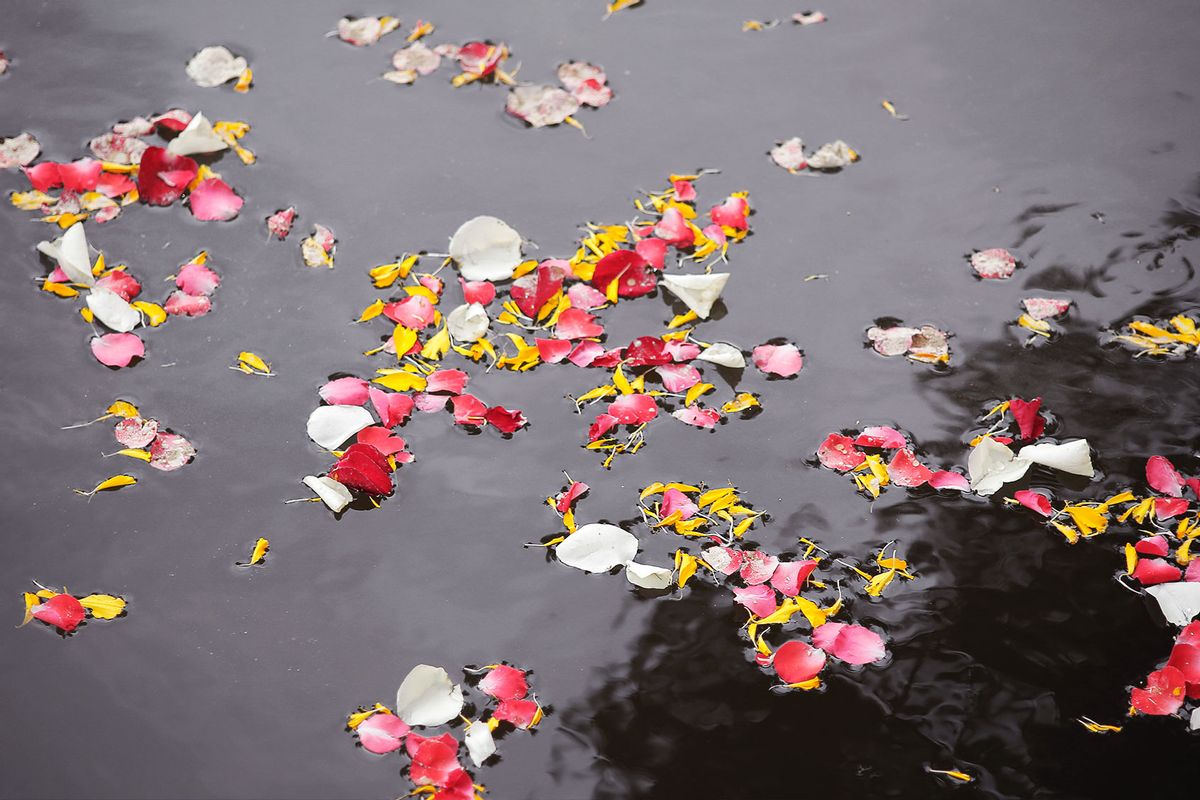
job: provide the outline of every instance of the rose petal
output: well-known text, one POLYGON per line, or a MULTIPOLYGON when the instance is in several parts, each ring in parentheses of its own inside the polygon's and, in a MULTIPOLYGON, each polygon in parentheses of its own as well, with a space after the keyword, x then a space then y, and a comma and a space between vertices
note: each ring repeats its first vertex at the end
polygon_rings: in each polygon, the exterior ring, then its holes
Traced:
POLYGON ((873 663, 883 659, 886 653, 883 640, 879 635, 867 628, 857 625, 829 622, 813 630, 813 642, 817 647, 847 663, 859 665, 873 663))
POLYGON ((143 341, 137 336, 130 333, 109 333, 102 336, 93 338, 90 345, 94 356, 101 363, 107 366, 120 368, 128 366, 134 359, 144 357, 145 351, 143 341))

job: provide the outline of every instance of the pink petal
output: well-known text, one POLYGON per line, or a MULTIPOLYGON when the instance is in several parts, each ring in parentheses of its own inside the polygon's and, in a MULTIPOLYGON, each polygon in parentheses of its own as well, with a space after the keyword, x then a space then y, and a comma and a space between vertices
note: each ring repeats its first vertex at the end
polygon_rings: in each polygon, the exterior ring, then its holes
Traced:
POLYGON ((669 246, 665 240, 657 238, 646 238, 638 241, 635 247, 635 252, 651 266, 660 271, 665 268, 665 259, 669 246))
POLYGON ((413 395, 414 404, 417 410, 423 413, 437 413, 445 410, 448 398, 446 395, 431 394, 426 392, 415 392, 413 395))
POLYGON ((854 440, 853 445, 889 449, 905 448, 908 444, 905 436, 894 428, 883 426, 871 426, 863 429, 854 440))
POLYGON ((836 433, 830 433, 817 450, 817 455, 821 464, 828 468, 841 472, 846 472, 855 468, 862 464, 866 458, 866 454, 854 448, 854 442, 850 437, 836 433))
POLYGON ((686 362, 695 359, 700 353, 700 347, 692 342, 668 341, 665 346, 666 352, 671 355, 672 359, 676 362, 686 362))
POLYGON ((597 416, 595 420, 589 428, 588 435, 589 442, 594 442, 601 438, 610 430, 618 424, 617 419, 609 414, 602 413, 597 416))
POLYGON ((767 585, 756 585, 745 588, 736 587, 732 590, 735 596, 735 601, 746 608, 757 617, 762 618, 768 616, 777 609, 777 599, 775 591, 767 585))
POLYGON ((528 693, 529 688, 524 671, 505 665, 499 665, 488 672, 478 685, 479 690, 490 696, 500 700, 516 700, 524 698, 528 693))
POLYGON ((414 405, 412 397, 403 393, 389 393, 375 387, 369 387, 368 395, 373 407, 383 426, 389 428, 402 424, 410 414, 414 405))
POLYGON ((375 754, 384 754, 392 752, 403 746, 405 737, 410 731, 410 727, 393 714, 383 713, 376 713, 359 724, 355 731, 364 749, 375 754))
POLYGON ((689 180, 674 180, 672 184, 675 200, 682 202, 690 203, 696 199, 697 195, 693 182, 689 180))
POLYGON ((654 227, 654 235, 677 248, 689 248, 695 243, 695 236, 693 231, 678 209, 672 207, 666 209, 658 222, 654 227))
POLYGON ((495 298, 496 294, 496 287, 490 281, 473 281, 469 282, 463 281, 460 277, 460 283, 462 287, 465 302, 469 304, 476 303, 485 306, 489 305, 495 298))
POLYGON ((234 192, 232 188, 219 178, 209 178, 200 182, 189 194, 188 204, 193 216, 202 221, 227 221, 235 218, 244 204, 244 199, 234 192))
POLYGON ((24 167, 23 171, 30 182, 32 189, 39 192, 47 192, 62 185, 62 177, 60 171, 60 165, 54 162, 43 162, 32 166, 24 167))
POLYGON ((1189 563, 1185 572, 1184 579, 1187 582, 1200 582, 1200 558, 1193 558, 1189 563))
POLYGON ((784 683, 791 684, 803 683, 816 677, 824 667, 826 662, 825 653, 800 640, 791 640, 781 645, 775 652, 773 662, 776 672, 784 683))
POLYGON ((182 291, 174 291, 163 305, 164 310, 168 315, 196 317, 206 315, 211 309, 211 300, 206 296, 188 294, 182 291))
POLYGON ((1030 489, 1027 489, 1014 492, 1014 497, 1021 505, 1026 507, 1045 517, 1050 517, 1053 512, 1050 499, 1045 495, 1030 489))
POLYGON ((596 316, 578 308, 569 308, 561 313, 556 324, 554 336, 559 339, 573 339, 598 337, 604 335, 604 327, 594 322, 596 316))
POLYGON ((86 616, 86 612, 79 600, 69 594, 57 594, 39 604, 33 606, 29 611, 32 617, 53 626, 66 633, 70 633, 76 629, 86 616))
POLYGON ((441 279, 433 275, 420 275, 417 279, 418 283, 440 297, 444 288, 444 284, 441 279))
POLYGON ((598 308, 606 304, 607 299, 604 293, 587 284, 579 283, 568 288, 567 294, 573 307, 588 310, 598 308))
MULTIPOLYGON (((369 445, 385 456, 398 454, 406 448, 406 441, 401 437, 394 435, 389 427, 372 426, 360 430, 357 435, 356 442, 369 445)), ((407 463, 410 459, 397 458, 397 462, 407 463)))
POLYGON ((96 189, 102 170, 102 163, 89 157, 68 163, 59 164, 58 169, 64 191, 80 194, 96 189))
POLYGON ((1183 574, 1181 570, 1168 562, 1160 559, 1150 558, 1139 560, 1131 576, 1146 586, 1174 582, 1181 580, 1183 574))
POLYGON ((655 418, 659 412, 654 397, 643 394, 630 394, 620 396, 609 405, 608 412, 618 423, 630 425, 647 422, 655 418))
POLYGON ((203 264, 193 262, 182 265, 176 277, 176 286, 189 295, 211 295, 221 280, 219 275, 203 264))
POLYGON ((486 423, 485 415, 487 411, 486 405, 470 394, 462 394, 452 398, 451 401, 455 423, 463 425, 481 426, 486 423))
POLYGON ((721 419, 721 414, 717 411, 694 404, 672 412, 672 416, 684 423, 697 427, 707 429, 714 429, 721 419))
POLYGON ((270 234, 281 240, 286 239, 290 232, 296 216, 296 210, 293 206, 288 208, 278 211, 267 218, 266 223, 270 234))
POLYGON ((665 518, 670 516, 679 511, 681 521, 689 519, 699 511, 698 506, 685 494, 676 488, 667 488, 664 493, 660 508, 660 516, 665 518))
POLYGON ((1045 419, 1038 413, 1042 403, 1042 399, 1038 397, 1030 401, 1026 401, 1019 398, 1012 398, 1009 402, 1009 409, 1018 425, 1022 441, 1031 441, 1040 437, 1044 433, 1045 419))
POLYGON ((1184 483, 1183 478, 1168 459, 1160 455, 1155 455, 1148 459, 1145 469, 1147 481, 1150 487, 1159 493, 1173 497, 1181 497, 1184 483))
POLYGON ((884 658, 886 652, 883 640, 878 634, 862 626, 831 622, 817 627, 813 632, 813 642, 819 648, 847 663, 859 665, 874 663, 884 658))
POLYGON ((436 308, 426 297, 419 295, 413 295, 396 302, 385 304, 382 313, 391 320, 413 330, 420 330, 432 323, 437 312, 436 308))
POLYGON ((774 345, 766 344, 755 347, 752 353, 752 357, 756 367, 765 373, 788 377, 795 375, 801 370, 803 362, 802 353, 791 343, 783 345, 774 345))
POLYGON ((929 480, 929 484, 932 488, 940 490, 949 489, 963 491, 969 491, 970 487, 969 481, 963 474, 951 471, 940 470, 934 472, 929 480))
POLYGON ((686 364, 670 364, 657 366, 656 370, 665 389, 670 392, 677 393, 684 392, 701 381, 701 373, 695 368, 686 364))
POLYGON ((539 358, 546 363, 556 363, 560 362, 568 356, 572 349, 572 344, 569 340, 551 339, 535 339, 535 344, 538 350, 539 358))
POLYGON ((485 420, 504 434, 511 434, 528 424, 523 412, 519 410, 511 410, 499 405, 489 408, 485 413, 485 420))
POLYGON ((96 185, 96 190, 107 197, 114 198, 124 195, 136 188, 136 183, 126 175, 106 172, 101 175, 96 185))
POLYGON ((703 554, 706 561, 718 571, 727 576, 739 570, 742 560, 742 551, 721 545, 704 549, 703 554))
POLYGON ((1188 684, 1200 683, 1200 647, 1186 643, 1177 643, 1172 650, 1167 665, 1179 670, 1188 684))
POLYGON ((745 198, 741 197, 729 196, 721 205, 715 206, 710 210, 710 217, 715 224, 738 230, 748 230, 748 223, 749 205, 745 198))
POLYGON ((595 108, 600 108, 607 104, 613 97, 613 90, 596 79, 587 79, 570 91, 580 103, 595 108))
POLYGON ((435 371, 427 376, 426 392, 446 392, 457 395, 462 393, 468 381, 468 376, 465 372, 455 369, 444 369, 435 371))
POLYGON ((747 585, 753 586, 765 583, 771 579, 779 564, 779 558, 761 551, 753 551, 744 551, 742 565, 739 572, 740 576, 747 585))
POLYGON ((932 476, 932 471, 918 462, 913 452, 909 449, 905 448, 897 450, 887 467, 890 478, 896 485, 908 488, 914 488, 926 484, 932 476))
POLYGON ((1189 500, 1182 498, 1154 498, 1154 505, 1156 519, 1161 520, 1167 519, 1184 514, 1188 511, 1189 505, 1189 500))
POLYGON ((95 286, 99 288, 103 288, 113 292, 129 302, 139 295, 142 287, 138 281, 124 270, 115 269, 106 273, 96 281, 95 286))
POLYGON ((1136 710, 1149 715, 1173 715, 1183 706, 1185 680, 1182 672, 1175 667, 1167 666, 1162 669, 1151 673, 1147 678, 1147 689, 1134 688, 1131 692, 1130 703, 1136 710))
POLYGON ((818 561, 811 559, 799 561, 779 563, 770 580, 772 586, 786 596, 793 597, 799 594, 806 580, 818 568, 818 561))
POLYGON ((412 760, 410 767, 410 779, 417 784, 431 784, 435 786, 444 786, 450 781, 451 777, 462 770, 457 758, 459 742, 447 732, 437 737, 426 738, 411 732, 406 739, 406 748, 412 760))
POLYGON ((557 496, 555 506, 556 510, 560 513, 564 513, 569 510, 577 499, 589 490, 590 487, 586 483, 575 481, 570 486, 567 491, 561 493, 557 496))
POLYGON ((153 419, 144 419, 140 417, 130 417, 122 420, 115 425, 114 435, 117 442, 126 448, 143 448, 150 444, 158 435, 158 422, 153 419))
POLYGON ((318 391, 321 398, 327 403, 334 405, 360 406, 365 404, 369 397, 369 385, 365 380, 355 377, 344 377, 327 382, 318 391))
POLYGON ((509 722, 520 729, 528 729, 533 723, 538 711, 538 705, 534 700, 517 699, 515 700, 501 700, 493 714, 496 719, 509 722))
POLYGON ((188 157, 171 155, 162 147, 151 146, 146 149, 140 161, 137 180, 139 200, 150 205, 163 206, 169 205, 181 197, 188 184, 196 176, 198 169, 197 163, 188 157))
POLYGON ((143 341, 137 336, 130 333, 109 333, 102 336, 93 338, 91 342, 91 349, 96 359, 101 363, 111 367, 124 367, 129 365, 134 358, 144 358, 145 351, 143 341))
POLYGON ((184 437, 176 434, 160 432, 150 446, 149 451, 151 455, 149 462, 150 466, 163 471, 174 471, 188 464, 196 454, 194 446, 184 437))
POLYGON ((1002 248, 992 248, 973 253, 970 258, 971 265, 979 276, 986 279, 1005 279, 1011 276, 1017 267, 1017 260, 1010 252, 1002 248))
POLYGON ((1165 536, 1161 535, 1156 535, 1140 539, 1135 545, 1136 552, 1143 555, 1164 557, 1168 555, 1170 550, 1169 544, 1165 536))
POLYGON ((1026 298, 1021 301, 1028 315, 1036 320, 1050 319, 1066 313, 1070 308, 1072 301, 1052 298, 1026 298))

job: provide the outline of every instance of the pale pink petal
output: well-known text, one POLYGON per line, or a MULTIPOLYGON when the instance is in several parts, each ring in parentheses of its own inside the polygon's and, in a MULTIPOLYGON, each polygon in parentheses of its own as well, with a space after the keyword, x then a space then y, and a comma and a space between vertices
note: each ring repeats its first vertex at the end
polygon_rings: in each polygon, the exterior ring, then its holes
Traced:
POLYGON ((721 545, 704 549, 703 554, 705 561, 718 571, 727 576, 737 572, 742 562, 742 551, 721 545))
POLYGON ((1030 297, 1021 301, 1028 315, 1036 320, 1051 319, 1066 313, 1072 304, 1072 300, 1038 297, 1030 297))
POLYGON ((369 385, 365 380, 355 377, 344 377, 327 382, 318 391, 321 398, 327 403, 334 405, 362 406, 367 402, 369 395, 369 385))
POLYGON ((768 616, 777 609, 777 596, 773 589, 765 585, 756 585, 745 588, 733 587, 736 602, 742 605, 757 617, 762 618, 768 616))
POLYGON ((150 466, 163 471, 174 471, 188 464, 196 454, 194 446, 184 437, 176 434, 160 432, 150 446, 149 451, 151 455, 149 462, 150 466))
POLYGON ((779 564, 779 558, 761 551, 754 550, 752 551, 744 551, 742 565, 739 572, 740 576, 747 585, 753 586, 765 583, 773 576, 779 564))
POLYGON ((436 308, 426 297, 419 295, 414 295, 396 302, 385 304, 382 313, 391 320, 414 330, 419 330, 432 323, 437 312, 436 308))
POLYGON ((695 368, 686 364, 660 364, 656 369, 664 387, 667 391, 675 393, 685 392, 701 381, 701 373, 695 368))
POLYGON ((383 713, 376 713, 358 725, 356 731, 363 748, 369 752, 376 754, 384 754, 392 752, 403 746, 405 736, 409 733, 410 727, 393 714, 383 713))
POLYGON ((206 315, 211 309, 211 300, 205 295, 191 295, 179 290, 172 292, 162 307, 168 315, 196 317, 206 315))
POLYGON ((971 265, 979 276, 986 279, 1005 279, 1011 276, 1017 267, 1017 260, 1010 252, 1002 248, 992 248, 973 253, 970 258, 971 265))
POLYGON ((870 629, 857 625, 829 622, 816 628, 813 632, 813 642, 817 647, 847 663, 859 665, 873 663, 885 657, 885 647, 882 638, 870 629))
POLYGON ((694 404, 672 412, 672 416, 686 424, 705 429, 714 429, 722 418, 720 412, 694 404))
POLYGON ((571 363, 581 368, 591 366, 595 360, 604 354, 604 347, 598 343, 590 340, 586 340, 580 342, 570 353, 567 358, 571 363))
POLYGON ((124 367, 129 365, 134 358, 144 357, 145 351, 143 342, 139 337, 131 333, 109 333, 102 336, 93 338, 91 342, 91 349, 96 359, 101 363, 111 367, 124 367))
POLYGON ((699 508, 686 494, 676 488, 669 488, 664 491, 660 509, 660 515, 665 518, 671 516, 674 512, 679 512, 681 521, 689 519, 698 512, 699 508))
POLYGON ((929 480, 929 485, 933 488, 939 490, 946 489, 964 491, 969 491, 970 485, 968 478, 962 474, 957 472, 942 470, 933 472, 929 480))
POLYGON ((887 449, 897 449, 907 447, 907 441, 905 436, 894 428, 883 426, 871 426, 863 429, 854 440, 854 445, 887 449))
POLYGON ((793 597, 799 594, 806 580, 818 568, 818 561, 811 559, 801 561, 785 562, 780 562, 771 577, 770 582, 772 586, 786 596, 793 597))
POLYGON ((153 419, 144 419, 140 417, 132 417, 124 419, 117 423, 114 429, 114 435, 117 442, 126 448, 143 448, 150 444, 158 435, 158 422, 153 419))
POLYGON ((215 289, 220 283, 221 279, 219 275, 203 264, 192 262, 182 266, 176 276, 176 286, 189 295, 211 295, 215 289))
POLYGON ((190 193, 188 203, 191 212, 198 219, 204 221, 227 221, 235 218, 245 202, 225 182, 218 178, 209 178, 200 182, 190 193))
POLYGON ((783 345, 774 345, 766 344, 755 347, 752 353, 752 357, 756 367, 762 372, 787 377, 797 374, 801 370, 803 363, 802 353, 791 343, 783 345))
POLYGON ((1162 494, 1174 497, 1181 497, 1184 482, 1182 477, 1169 460, 1159 454, 1148 458, 1145 469, 1147 481, 1151 488, 1162 494))
POLYGON ((436 413, 445 410, 449 398, 445 395, 432 394, 425 392, 417 392, 413 394, 414 404, 417 410, 424 413, 436 413))
POLYGON ((694 244, 695 236, 693 231, 678 209, 669 207, 663 213, 659 221, 654 227, 654 235, 672 245, 678 248, 685 248, 690 247, 694 244))
POLYGON ((586 310, 603 307, 607 302, 606 295, 588 284, 582 283, 576 283, 567 290, 567 295, 573 307, 586 310))
POLYGON ((685 362, 693 360, 699 355, 701 351, 699 346, 691 342, 673 341, 668 341, 665 346, 665 351, 670 355, 675 362, 685 362))

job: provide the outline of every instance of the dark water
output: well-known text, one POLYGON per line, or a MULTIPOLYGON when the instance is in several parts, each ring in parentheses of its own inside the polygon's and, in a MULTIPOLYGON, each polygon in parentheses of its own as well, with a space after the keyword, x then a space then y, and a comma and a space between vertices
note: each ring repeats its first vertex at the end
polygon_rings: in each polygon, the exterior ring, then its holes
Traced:
MULTIPOLYGON (((114 374, 91 360, 86 325, 29 282, 41 269, 32 247, 49 230, 15 209, 0 212, 4 267, 4 544, 0 580, 15 625, 29 579, 129 597, 130 616, 64 640, 42 627, 0 629, 0 794, 6 797, 396 797, 410 788, 395 759, 369 758, 341 728, 355 704, 388 699, 413 663, 461 666, 506 659, 535 669, 535 689, 553 711, 534 736, 507 736, 497 765, 477 772, 495 798, 930 797, 950 790, 922 768, 959 766, 980 778, 959 797, 1184 797, 1198 743, 1176 720, 1143 720, 1108 738, 1084 733, 1075 716, 1120 721, 1131 685, 1167 655, 1172 635, 1141 600, 1115 584, 1116 539, 1069 548, 1030 519, 992 504, 890 491, 870 506, 840 477, 805 463, 827 431, 869 423, 898 423, 939 463, 965 463, 960 437, 988 398, 1042 395, 1068 437, 1086 436, 1099 453, 1097 495, 1137 480, 1146 455, 1164 453, 1188 470, 1195 445, 1195 362, 1156 364, 1097 346, 1097 331, 1134 313, 1164 315, 1200 301, 1194 274, 1200 213, 1195 3, 824 2, 829 24, 741 34, 742 19, 786 17, 799 5, 657 0, 600 24, 602 1, 442 2, 385 9, 310 3, 6 3, 0 44, 16 61, 0 85, 0 136, 34 131, 49 159, 70 160, 112 122, 176 105, 250 123, 257 166, 219 166, 248 202, 233 224, 196 224, 183 208, 133 208, 88 238, 152 287, 203 246, 224 278, 212 314, 152 331, 145 363, 114 374), (383 510, 333 520, 318 507, 279 502, 305 494, 296 479, 327 464, 302 431, 320 383, 335 371, 367 372, 373 333, 346 324, 374 297, 363 271, 405 250, 441 248, 458 223, 480 212, 501 215, 549 255, 568 254, 582 222, 623 220, 636 189, 656 187, 669 171, 721 167, 701 184, 702 199, 749 189, 755 235, 734 250, 726 315, 700 332, 747 346, 785 335, 806 349, 806 369, 796 382, 768 382, 749 369, 738 388, 762 393, 766 413, 707 435, 666 421, 652 428, 648 448, 606 474, 578 444, 582 428, 563 395, 590 387, 595 375, 569 369, 479 376, 475 387, 491 402, 524 408, 534 425, 511 440, 465 434, 432 417, 405 429, 418 459, 383 510), (773 695, 736 635, 744 616, 719 592, 694 591, 681 600, 637 598, 620 577, 580 575, 519 546, 555 529, 541 500, 560 485, 562 468, 594 487, 580 517, 628 519, 639 487, 655 479, 735 483, 774 519, 757 541, 780 551, 804 534, 855 558, 895 538, 921 576, 851 610, 889 633, 890 665, 832 676, 825 694, 773 695), (399 35, 363 50, 321 38, 341 14, 391 11, 436 22, 435 40, 505 39, 528 80, 549 80, 560 60, 587 59, 606 66, 618 100, 584 119, 592 139, 568 130, 525 131, 503 116, 499 89, 449 89, 446 70, 407 89, 378 81, 399 35), (114 472, 107 427, 61 432, 59 426, 91 418, 121 395, 198 443, 195 464, 88 503, 68 492, 114 472), (952 329, 956 368, 944 375, 861 349, 863 330, 881 315, 952 329), (775 141, 795 134, 814 144, 843 137, 865 155, 861 164, 820 180, 787 176, 763 155, 775 141), (340 237, 335 271, 300 268, 296 243, 268 243, 261 218, 289 203, 340 237), (192 51, 219 42, 250 58, 258 83, 247 96, 192 86, 182 68, 192 51), (1059 342, 1027 350, 1007 325, 1033 289, 1069 294, 1076 302, 1059 342), (973 248, 1015 247, 1030 264, 1007 283, 978 284, 961 258, 973 248), (253 380, 226 368, 243 348, 270 356, 280 376, 253 380), (260 534, 274 544, 267 569, 234 569, 260 534), (897 123, 878 106, 887 97, 913 120, 897 123)), ((614 342, 655 329, 670 311, 659 298, 626 305, 607 317, 614 342)), ((16 174, 2 174, 0 189, 24 188, 16 174)))

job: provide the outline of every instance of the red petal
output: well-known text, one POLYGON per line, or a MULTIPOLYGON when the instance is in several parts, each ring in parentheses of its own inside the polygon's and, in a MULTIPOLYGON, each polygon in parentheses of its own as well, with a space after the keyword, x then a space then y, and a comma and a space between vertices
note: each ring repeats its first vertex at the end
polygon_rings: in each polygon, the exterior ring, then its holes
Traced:
POLYGON ((30 611, 31 615, 38 620, 54 626, 65 633, 73 632, 86 616, 85 609, 75 597, 67 594, 57 594, 45 601, 32 607, 30 611))
POLYGON ((576 500, 591 488, 585 483, 576 481, 571 484, 567 491, 563 492, 557 497, 555 506, 557 511, 564 513, 569 510, 576 500))
POLYGON ((781 645, 774 654, 773 665, 781 680, 788 684, 796 684, 805 682, 817 676, 825 666, 826 660, 825 653, 800 640, 791 640, 781 645))
POLYGON ((1143 555, 1164 557, 1168 555, 1170 548, 1165 536, 1161 535, 1156 535, 1141 539, 1135 545, 1136 552, 1143 555))
POLYGON ((410 414, 414 404, 413 400, 409 395, 401 393, 388 393, 374 387, 369 387, 368 396, 383 426, 390 428, 403 423, 410 414))
POLYGON ((574 348, 567 357, 568 361, 581 368, 592 366, 596 359, 604 354, 604 350, 603 346, 596 342, 589 340, 580 341, 574 348))
POLYGON ((662 338, 651 336, 643 336, 634 340, 626 349, 626 360, 632 366, 642 366, 668 364, 672 362, 673 358, 666 350, 666 343, 662 338))
POLYGON ((1021 505, 1026 507, 1045 517, 1051 516, 1053 512, 1050 500, 1046 495, 1027 489, 1015 492, 1014 497, 1021 505))
POLYGON ((1146 586, 1178 581, 1182 578, 1182 571, 1168 562, 1154 558, 1139 560, 1131 576, 1146 586))
POLYGON ((564 276, 563 270, 543 261, 534 272, 515 281, 510 289, 510 295, 522 313, 531 318, 536 318, 541 308, 562 288, 564 276))
MULTIPOLYGON (((357 443, 369 446, 384 456, 400 454, 406 446, 406 440, 396 435, 388 428, 377 426, 372 426, 360 430, 357 435, 357 443)), ((406 463, 409 459, 404 459, 397 457, 397 462, 406 463)))
POLYGON ((524 671, 505 665, 499 665, 489 671, 485 677, 479 682, 478 688, 483 692, 499 700, 517 700, 525 697, 528 693, 528 685, 524 671))
POLYGON ((407 737, 406 748, 412 760, 410 771, 410 779, 418 785, 429 784, 436 786, 445 786, 462 768, 457 759, 458 742, 451 734, 447 733, 437 737, 427 738, 412 733, 407 737))
POLYGON ((526 425, 527 421, 522 411, 506 409, 502 406, 496 406, 488 409, 485 414, 486 421, 505 434, 510 434, 526 425))
MULTIPOLYGON (((589 442, 594 442, 601 438, 610 430, 618 424, 617 418, 607 413, 602 413, 597 416, 595 420, 589 428, 588 435, 589 442)), ((1200 563, 1199 559, 1196 563, 1200 563)))
POLYGON ((1186 513, 1189 507, 1189 500, 1182 498, 1155 498, 1154 502, 1156 519, 1160 520, 1167 519, 1186 513))
POLYGON ((1042 398, 1038 397, 1030 401, 1026 401, 1019 398, 1011 398, 1009 409, 1018 425, 1022 441, 1031 441, 1040 437, 1044 431, 1045 421, 1039 413, 1042 402, 1042 398))
POLYGON ((639 253, 633 250, 617 250, 602 257, 594 270, 591 285, 601 292, 607 292, 609 286, 614 280, 618 282, 617 296, 630 298, 645 295, 654 290, 657 284, 657 276, 646 268, 650 265, 639 253))
POLYGON ((806 580, 818 568, 818 561, 810 559, 800 561, 779 563, 770 581, 771 585, 786 596, 793 597, 799 594, 806 580))
POLYGON ((462 393, 468 381, 468 376, 465 372, 455 369, 440 369, 427 376, 426 392, 446 392, 457 395, 462 393))
POLYGON ((64 190, 78 194, 95 190, 102 171, 102 163, 88 157, 68 163, 58 165, 58 169, 64 190))
POLYGON ((1185 681, 1190 684, 1200 683, 1200 646, 1185 643, 1181 644, 1177 643, 1172 650, 1167 666, 1177 669, 1181 672, 1185 681))
POLYGON ((112 198, 118 197, 136 189, 136 183, 125 174, 104 172, 99 178, 96 185, 96 190, 107 197, 112 198))
POLYGON ((919 463, 911 450, 905 448, 897 451, 887 467, 890 478, 896 485, 909 488, 918 487, 928 482, 933 474, 931 470, 919 463))
POLYGON ((30 181, 33 190, 43 192, 62 186, 62 177, 60 173, 60 165, 54 162, 43 162, 30 167, 24 167, 23 171, 30 181))
POLYGON ((1161 494, 1177 497, 1181 496, 1184 483, 1182 477, 1169 460, 1159 454, 1149 458, 1146 464, 1146 478, 1150 487, 1161 494))
POLYGON ((535 339, 535 344, 538 350, 540 359, 546 363, 557 363, 566 358, 572 349, 572 344, 569 340, 553 339, 535 339))
POLYGON ((635 247, 635 252, 650 266, 656 269, 661 270, 665 268, 665 259, 669 246, 667 242, 658 238, 646 238, 638 241, 635 247))
POLYGON ((690 202, 695 200, 697 195, 693 182, 689 180, 674 180, 672 184, 674 192, 674 199, 683 202, 690 202))
POLYGON ((637 424, 647 422, 655 418, 659 412, 654 398, 648 395, 640 394, 621 395, 608 406, 608 413, 621 424, 637 424))
POLYGON ((1180 670, 1171 666, 1167 666, 1162 669, 1151 673, 1147 678, 1147 689, 1134 688, 1131 692, 1130 703, 1136 710, 1149 715, 1170 715, 1176 713, 1184 702, 1184 676, 1180 670))
POLYGON ((139 281, 130 275, 124 270, 111 270, 96 281, 95 286, 99 288, 103 288, 113 292, 129 303, 141 293, 141 287, 139 281))
POLYGON ((850 437, 836 433, 831 433, 818 448, 817 457, 823 466, 841 472, 846 472, 855 468, 862 464, 866 458, 866 454, 854 448, 854 442, 850 437))
POLYGON ((517 699, 515 700, 501 700, 493 714, 496 719, 509 722, 521 729, 528 729, 536 716, 538 709, 538 704, 534 700, 517 699))
POLYGON ((369 494, 381 496, 390 495, 394 489, 390 471, 390 466, 379 452, 369 445, 356 444, 351 446, 342 457, 329 472, 330 477, 346 486, 369 494))
POLYGON ((488 410, 486 405, 470 394, 463 394, 452 398, 451 403, 456 424, 465 425, 481 426, 486 423, 486 414, 488 410))
POLYGON ((484 306, 488 305, 495 299, 496 293, 496 287, 491 282, 485 281, 473 281, 469 282, 463 281, 460 277, 460 283, 463 289, 464 299, 466 303, 477 303, 484 306))
POLYGON ((147 204, 161 206, 170 205, 181 197, 188 184, 195 176, 198 170, 197 162, 184 156, 176 156, 169 153, 164 148, 152 146, 146 149, 139 165, 137 184, 140 199, 147 204), (172 183, 168 184, 160 175, 164 172, 172 172, 181 173, 186 178, 180 181, 178 176, 172 178, 172 183))

